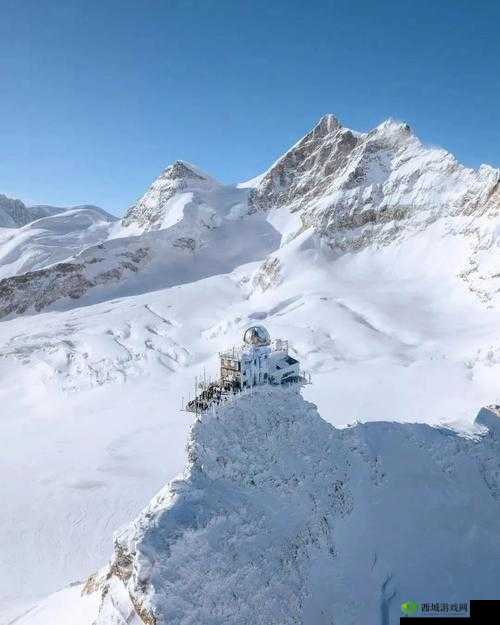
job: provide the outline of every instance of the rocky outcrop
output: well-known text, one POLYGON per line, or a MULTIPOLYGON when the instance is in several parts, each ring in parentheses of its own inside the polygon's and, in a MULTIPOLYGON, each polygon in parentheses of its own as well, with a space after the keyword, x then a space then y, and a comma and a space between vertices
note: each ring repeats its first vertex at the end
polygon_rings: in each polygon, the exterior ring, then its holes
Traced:
POLYGON ((39 312, 58 300, 65 298, 79 299, 92 288, 105 285, 111 285, 118 282, 128 274, 137 272, 141 265, 146 263, 149 255, 147 248, 139 247, 133 250, 122 249, 113 257, 105 258, 105 254, 99 255, 99 251, 103 251, 103 245, 99 245, 94 248, 89 248, 84 255, 71 262, 58 263, 48 268, 29 272, 0 280, 0 318, 13 314, 21 314, 28 311, 39 312))
POLYGON ((262 292, 264 292, 271 288, 278 286, 281 281, 281 264, 279 258, 270 255, 261 265, 253 277, 252 281, 253 287, 258 289, 262 292))

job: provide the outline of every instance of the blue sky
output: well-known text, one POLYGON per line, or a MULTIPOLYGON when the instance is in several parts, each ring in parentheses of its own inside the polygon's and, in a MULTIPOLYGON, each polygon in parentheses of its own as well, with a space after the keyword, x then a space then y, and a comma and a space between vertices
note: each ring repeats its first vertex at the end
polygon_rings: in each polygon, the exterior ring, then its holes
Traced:
POLYGON ((390 116, 407 121, 424 141, 446 147, 468 165, 477 166, 484 161, 500 167, 500 3, 492 0, 339 1, 321 2, 288 1, 107 0, 0 0, 0 191, 27 201, 59 204, 96 203, 118 214, 139 196, 166 165, 178 158, 191 161, 225 182, 243 180, 258 174, 327 112, 332 112, 346 125, 364 131, 390 116))

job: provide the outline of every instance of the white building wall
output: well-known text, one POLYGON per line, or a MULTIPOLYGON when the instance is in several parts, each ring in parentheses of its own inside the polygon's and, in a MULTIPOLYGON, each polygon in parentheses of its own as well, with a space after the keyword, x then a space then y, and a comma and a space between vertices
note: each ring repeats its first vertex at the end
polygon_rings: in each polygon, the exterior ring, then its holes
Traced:
POLYGON ((281 384, 283 380, 289 377, 299 377, 300 373, 299 362, 294 362, 290 363, 286 360, 289 358, 288 352, 284 350, 278 351, 273 351, 268 347, 250 347, 243 351, 241 357, 241 378, 243 387, 249 387, 257 385, 269 383, 281 384))
POLYGON ((241 370, 242 386, 252 386, 267 383, 269 375, 269 358, 271 351, 269 347, 249 347, 242 352, 241 361, 241 370))

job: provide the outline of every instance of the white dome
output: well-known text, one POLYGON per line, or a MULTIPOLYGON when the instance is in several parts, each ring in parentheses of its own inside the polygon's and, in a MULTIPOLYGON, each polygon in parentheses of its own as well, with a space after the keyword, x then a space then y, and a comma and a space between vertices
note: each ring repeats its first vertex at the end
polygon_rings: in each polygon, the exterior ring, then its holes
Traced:
POLYGON ((254 346, 264 346, 270 344, 270 337, 269 333, 265 327, 259 325, 250 327, 245 331, 243 339, 246 344, 254 346))

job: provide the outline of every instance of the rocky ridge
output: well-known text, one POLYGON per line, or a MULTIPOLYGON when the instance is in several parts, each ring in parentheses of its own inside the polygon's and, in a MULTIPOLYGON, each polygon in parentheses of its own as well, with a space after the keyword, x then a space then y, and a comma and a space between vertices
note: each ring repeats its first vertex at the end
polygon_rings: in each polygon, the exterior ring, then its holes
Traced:
POLYGON ((425 147, 415 136, 408 125, 389 119, 368 133, 358 133, 342 126, 333 115, 325 115, 315 127, 268 170, 250 194, 250 205, 264 212, 281 207, 299 215, 304 227, 312 227, 336 251, 352 251, 373 243, 377 245, 391 243, 399 236, 424 228, 439 218, 450 218, 456 216, 497 218, 500 213, 500 171, 484 164, 476 171, 460 165, 451 154, 442 149, 425 147))

